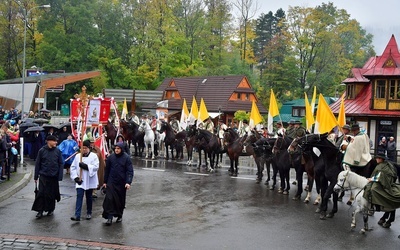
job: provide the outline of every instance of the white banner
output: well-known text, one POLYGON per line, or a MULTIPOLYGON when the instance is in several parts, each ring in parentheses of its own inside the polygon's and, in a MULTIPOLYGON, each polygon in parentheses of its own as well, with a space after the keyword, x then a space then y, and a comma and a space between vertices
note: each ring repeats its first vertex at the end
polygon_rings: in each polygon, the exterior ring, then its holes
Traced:
POLYGON ((94 100, 90 100, 89 105, 87 116, 87 126, 91 126, 93 124, 99 124, 100 116, 101 100, 97 99, 92 99, 94 100))

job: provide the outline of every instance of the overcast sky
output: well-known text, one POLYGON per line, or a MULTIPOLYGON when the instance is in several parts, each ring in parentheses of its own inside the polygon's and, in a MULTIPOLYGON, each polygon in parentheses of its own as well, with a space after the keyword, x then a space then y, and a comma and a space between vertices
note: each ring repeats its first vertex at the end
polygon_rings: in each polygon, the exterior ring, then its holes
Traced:
POLYGON ((257 0, 259 8, 258 14, 253 18, 258 18, 261 13, 267 14, 271 10, 274 14, 280 7, 286 12, 289 6, 314 7, 324 2, 325 3, 331 2, 339 9, 345 9, 350 14, 350 18, 356 19, 367 32, 374 35, 373 42, 377 55, 381 55, 389 40, 392 34, 394 34, 399 45, 400 45, 400 0, 333 0, 329 1, 311 0, 257 0))

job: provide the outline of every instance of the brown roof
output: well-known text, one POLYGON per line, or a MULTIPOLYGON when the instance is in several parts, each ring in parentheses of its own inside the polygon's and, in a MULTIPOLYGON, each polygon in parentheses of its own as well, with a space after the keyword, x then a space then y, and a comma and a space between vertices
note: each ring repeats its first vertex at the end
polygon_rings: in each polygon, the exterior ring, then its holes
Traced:
MULTIPOLYGON (((240 83, 245 80, 250 84, 245 76, 241 75, 237 76, 211 76, 193 77, 171 78, 166 78, 156 90, 178 90, 181 99, 168 99, 168 110, 181 110, 182 108, 183 99, 185 98, 189 109, 190 110, 193 97, 194 96, 199 107, 201 98, 203 98, 209 112, 218 112, 220 107, 222 112, 235 112, 238 110, 243 110, 249 112, 251 109, 252 101, 240 101, 242 100, 230 101, 229 99, 233 93, 238 92, 255 94, 255 91, 251 88, 245 88, 239 87, 240 83), (169 86, 173 83, 176 86, 169 86)), ((261 114, 266 114, 267 111, 260 102, 256 101, 259 110, 261 114)))

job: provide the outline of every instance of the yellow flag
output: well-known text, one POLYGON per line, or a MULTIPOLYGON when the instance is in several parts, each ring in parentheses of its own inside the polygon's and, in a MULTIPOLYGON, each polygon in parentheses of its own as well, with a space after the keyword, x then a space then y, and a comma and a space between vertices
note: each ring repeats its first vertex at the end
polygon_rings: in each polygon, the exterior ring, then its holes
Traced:
POLYGON ((312 113, 310 104, 308 100, 307 94, 305 93, 304 92, 305 96, 305 103, 306 119, 306 129, 310 131, 312 126, 314 123, 314 118, 312 113))
POLYGON ((198 108, 196 100, 194 96, 193 97, 191 108, 191 110, 189 116, 189 122, 190 124, 194 124, 195 121, 198 117, 198 108))
POLYGON ((313 116, 315 111, 316 93, 316 86, 314 86, 314 90, 312 99, 311 104, 311 110, 313 116))
POLYGON ((322 94, 319 95, 319 100, 316 121, 317 119, 319 133, 323 134, 324 133, 330 132, 334 127, 338 125, 337 121, 331 110, 329 106, 326 102, 322 94))
POLYGON ((198 121, 201 122, 202 122, 208 118, 209 116, 205 103, 202 97, 201 99, 200 106, 198 116, 198 121))
POLYGON ((342 96, 341 101, 340 108, 338 116, 338 123, 340 127, 343 127, 346 123, 345 109, 344 104, 344 100, 342 96))
POLYGON ((262 117, 254 100, 252 102, 252 106, 250 116, 250 120, 249 125, 252 129, 253 128, 258 124, 262 122, 262 117))
POLYGON ((187 126, 187 122, 189 117, 189 112, 187 106, 186 99, 184 99, 183 102, 181 115, 180 122, 180 126, 185 130, 187 126))
POLYGON ((121 116, 121 120, 122 119, 126 120, 126 117, 128 113, 127 103, 126 101, 126 97, 124 100, 121 116))
POLYGON ((273 90, 271 88, 270 101, 269 105, 268 120, 268 132, 271 133, 273 132, 273 117, 279 115, 279 111, 277 103, 273 90))

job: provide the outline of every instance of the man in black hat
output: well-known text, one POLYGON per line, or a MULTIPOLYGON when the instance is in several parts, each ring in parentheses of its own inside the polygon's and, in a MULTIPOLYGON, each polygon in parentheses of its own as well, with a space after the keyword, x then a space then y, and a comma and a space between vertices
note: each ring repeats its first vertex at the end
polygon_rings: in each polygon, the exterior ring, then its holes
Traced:
POLYGON ((342 135, 338 137, 335 144, 338 149, 343 153, 345 152, 342 148, 343 145, 346 145, 346 147, 351 139, 350 132, 351 129, 349 125, 347 124, 345 124, 342 128, 342 135))
POLYGON ((282 122, 280 121, 279 120, 276 124, 276 126, 277 134, 283 136, 284 134, 285 136, 286 130, 283 126, 282 122))
POLYGON ((353 167, 365 167, 372 158, 370 152, 370 140, 367 134, 360 131, 360 127, 358 123, 352 125, 351 130, 354 136, 346 147, 346 145, 341 146, 345 152, 343 163, 343 168, 346 169, 353 167))
POLYGON ((286 129, 286 136, 288 136, 290 138, 295 138, 295 127, 294 129, 295 120, 293 119, 292 118, 289 122, 289 124, 287 128, 286 129))
POLYGON ((297 120, 296 120, 294 124, 295 136, 294 138, 298 137, 302 137, 306 135, 306 129, 303 127, 301 122, 297 120))
POLYGON ((389 228, 394 220, 395 218, 395 209, 400 208, 400 187, 395 184, 397 177, 397 169, 389 162, 384 154, 379 154, 375 156, 376 161, 378 164, 374 170, 370 178, 368 178, 369 182, 365 187, 363 197, 369 201, 369 203, 375 206, 376 210, 379 211, 383 210, 385 213, 383 217, 379 220, 378 224, 385 228, 389 228))
POLYGON ((63 176, 63 158, 61 152, 57 147, 57 138, 53 135, 49 135, 46 139, 47 144, 40 149, 37 156, 35 164, 34 180, 36 185, 39 179, 39 188, 33 205, 32 210, 37 212, 36 218, 40 219, 43 215, 43 212, 47 212, 47 216, 51 216, 55 208, 55 203, 60 201, 59 181, 61 181, 63 176))

